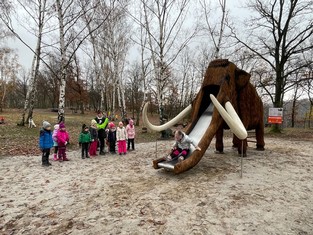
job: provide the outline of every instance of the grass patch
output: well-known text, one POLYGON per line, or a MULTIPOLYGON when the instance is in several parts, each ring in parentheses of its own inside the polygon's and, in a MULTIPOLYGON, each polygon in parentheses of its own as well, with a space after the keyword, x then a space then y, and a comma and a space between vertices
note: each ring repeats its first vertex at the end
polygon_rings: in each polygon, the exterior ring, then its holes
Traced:
MULTIPOLYGON (((43 120, 50 122, 53 126, 57 120, 57 113, 46 110, 35 110, 34 115, 34 121, 37 126, 36 128, 29 128, 26 126, 22 127, 17 125, 20 119, 21 114, 21 110, 5 110, 0 116, 5 117, 5 123, 0 125, 0 156, 25 155, 33 156, 34 155, 40 155, 40 150, 38 145, 39 137, 39 131, 43 120)), ((81 130, 82 124, 90 125, 91 120, 96 116, 94 112, 87 112, 83 115, 69 112, 66 113, 66 128, 70 135, 70 144, 68 147, 69 150, 76 150, 79 148, 78 143, 78 137, 81 130)), ((302 140, 313 140, 313 129, 288 128, 282 129, 281 133, 272 133, 270 127, 265 128, 265 143, 266 141, 266 137, 283 138, 293 139, 301 141, 302 140)), ((152 132, 142 133, 143 124, 140 122, 139 126, 136 126, 136 143, 150 142, 154 142, 160 137, 160 133, 152 132)), ((149 115, 149 120, 154 124, 158 124, 158 115, 149 115)), ((232 134, 227 130, 224 135, 230 137, 232 134)), ((118 121, 113 122, 117 125, 118 121)))
MULTIPOLYGON (((39 131, 42 124, 43 120, 50 122, 52 126, 57 123, 57 113, 46 110, 34 110, 34 121, 37 126, 36 128, 28 128, 28 126, 18 126, 21 116, 21 110, 5 110, 0 116, 5 118, 5 123, 0 125, 0 156, 25 155, 31 156, 40 154, 39 143, 39 131)), ((68 146, 68 150, 76 150, 79 148, 78 143, 78 138, 83 124, 90 125, 91 121, 97 115, 93 112, 87 112, 83 114, 72 113, 68 112, 65 117, 66 128, 70 135, 70 143, 68 146)), ((136 126, 136 143, 148 142, 155 141, 161 134, 148 131, 146 134, 141 132, 143 125, 141 121, 140 126, 136 126)), ((114 121, 115 125, 117 125, 119 121, 114 121)), ((157 115, 155 115, 156 119, 157 121, 157 115)), ((153 121, 153 116, 151 120, 154 123, 153 121)))

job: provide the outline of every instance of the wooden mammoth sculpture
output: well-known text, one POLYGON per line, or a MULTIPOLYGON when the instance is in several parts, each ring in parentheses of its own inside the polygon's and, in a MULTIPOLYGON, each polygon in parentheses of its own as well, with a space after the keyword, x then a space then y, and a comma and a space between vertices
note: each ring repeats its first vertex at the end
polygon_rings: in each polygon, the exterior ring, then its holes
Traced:
MULTIPOLYGON (((264 133, 263 106, 262 102, 256 91, 255 87, 250 82, 250 74, 240 69, 235 65, 226 59, 219 59, 211 62, 207 68, 201 88, 191 105, 189 106, 173 119, 167 123, 161 126, 152 125, 147 118, 146 111, 146 105, 143 114, 143 119, 149 129, 159 131, 171 127, 181 119, 191 112, 191 121, 186 130, 187 134, 191 133, 202 115, 208 108, 211 103, 210 93, 216 97, 218 102, 223 106, 229 101, 241 120, 245 129, 248 130, 255 129, 256 135, 256 148, 259 150, 264 150, 264 133)), ((223 141, 223 129, 227 129, 230 125, 226 123, 215 106, 213 110, 211 121, 204 133, 199 140, 198 144, 202 151, 193 151, 187 159, 182 162, 175 164, 173 172, 178 173, 190 169, 198 163, 209 146, 214 136, 216 136, 216 151, 222 153, 224 148, 223 141)), ((241 145, 238 137, 234 135, 233 142, 234 146, 238 147, 238 152, 241 153, 241 145)), ((243 139, 243 154, 246 154, 247 148, 247 139, 243 139)), ((154 162, 154 167, 157 168, 157 163, 162 160, 159 159, 154 162)))

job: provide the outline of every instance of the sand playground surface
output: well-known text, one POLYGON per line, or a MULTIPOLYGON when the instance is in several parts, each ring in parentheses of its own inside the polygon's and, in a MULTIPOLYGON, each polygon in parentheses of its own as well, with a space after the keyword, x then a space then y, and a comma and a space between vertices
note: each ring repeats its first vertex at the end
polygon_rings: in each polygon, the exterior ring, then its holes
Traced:
MULTIPOLYGON (((9 156, 0 158, 0 234, 144 234, 200 234, 229 235, 260 234, 309 235, 313 234, 313 148, 312 141, 302 141, 273 138, 266 138, 266 150, 262 152, 253 149, 252 143, 249 143, 248 156, 243 159, 243 170, 241 179, 241 159, 231 145, 231 138, 225 140, 225 155, 214 154, 213 142, 197 166, 187 172, 177 175, 167 171, 153 169, 151 160, 156 159, 155 142, 136 144, 136 150, 124 156, 106 154, 92 159, 81 159, 79 151, 68 152, 69 162, 52 162, 52 167, 41 167, 41 156, 9 156)), ((159 157, 169 149, 173 141, 158 141, 159 157)))

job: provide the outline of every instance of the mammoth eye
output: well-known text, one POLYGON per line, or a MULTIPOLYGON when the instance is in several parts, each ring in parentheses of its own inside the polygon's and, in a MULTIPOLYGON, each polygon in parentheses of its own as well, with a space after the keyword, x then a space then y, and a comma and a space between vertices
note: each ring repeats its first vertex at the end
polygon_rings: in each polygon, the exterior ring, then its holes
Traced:
POLYGON ((230 81, 230 77, 231 76, 227 75, 226 74, 225 79, 228 83, 230 81))

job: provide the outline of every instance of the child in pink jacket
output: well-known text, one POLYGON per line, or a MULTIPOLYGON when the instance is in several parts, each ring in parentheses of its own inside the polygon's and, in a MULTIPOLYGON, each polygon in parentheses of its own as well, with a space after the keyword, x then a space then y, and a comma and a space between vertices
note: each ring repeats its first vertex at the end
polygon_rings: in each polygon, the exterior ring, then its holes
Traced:
POLYGON ((70 160, 66 157, 66 146, 69 142, 69 135, 65 128, 64 122, 59 124, 59 129, 56 136, 57 141, 58 145, 58 154, 59 160, 68 161, 70 160))
POLYGON ((132 146, 132 150, 135 150, 134 142, 135 136, 135 128, 134 123, 132 119, 131 120, 130 118, 129 123, 126 127, 127 139, 128 139, 127 148, 128 152, 130 149, 130 145, 132 146))

